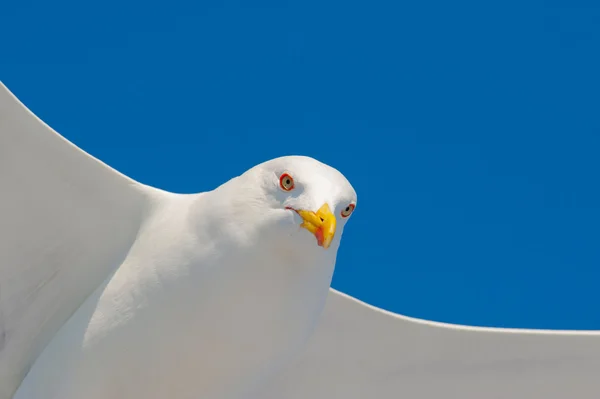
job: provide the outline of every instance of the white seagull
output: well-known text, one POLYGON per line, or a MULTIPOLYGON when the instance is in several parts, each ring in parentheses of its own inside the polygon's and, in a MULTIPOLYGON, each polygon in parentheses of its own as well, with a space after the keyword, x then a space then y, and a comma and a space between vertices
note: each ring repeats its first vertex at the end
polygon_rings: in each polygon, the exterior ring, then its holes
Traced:
POLYGON ((4 85, 0 83, 0 399, 202 399, 409 398, 436 399, 442 397, 468 399, 495 398, 556 399, 600 397, 600 332, 496 329, 449 325, 404 317, 377 309, 329 288, 343 230, 357 204, 356 192, 339 171, 308 157, 282 157, 262 163, 209 192, 192 195, 172 194, 131 180, 74 146, 31 113, 4 85))

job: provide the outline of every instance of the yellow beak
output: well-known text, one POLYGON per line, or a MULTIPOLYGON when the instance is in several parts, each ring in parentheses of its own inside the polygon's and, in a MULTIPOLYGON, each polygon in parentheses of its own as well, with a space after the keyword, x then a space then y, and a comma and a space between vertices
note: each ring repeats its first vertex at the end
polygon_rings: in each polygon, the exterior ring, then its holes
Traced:
POLYGON ((315 235, 318 245, 326 249, 329 247, 334 237, 336 230, 336 220, 335 216, 331 211, 328 205, 325 203, 316 213, 312 211, 302 210, 295 210, 301 217, 305 221, 300 225, 315 235))

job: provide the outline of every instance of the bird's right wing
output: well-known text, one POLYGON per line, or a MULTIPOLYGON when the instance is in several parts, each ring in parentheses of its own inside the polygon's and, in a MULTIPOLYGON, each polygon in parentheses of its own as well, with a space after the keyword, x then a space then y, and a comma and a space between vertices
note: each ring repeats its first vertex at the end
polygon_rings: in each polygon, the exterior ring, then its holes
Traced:
POLYGON ((117 172, 67 141, 28 110, 4 85, 0 82, 0 399, 8 399, 18 387, 31 364, 56 332, 81 304, 119 265, 134 241, 148 202, 146 194, 150 189, 117 172))
POLYGON ((482 328, 444 324, 409 318, 375 308, 332 289, 320 323, 301 357, 280 375, 256 398, 265 399, 298 399, 313 398, 326 399, 542 399, 600 399, 600 332, 552 331, 482 328))

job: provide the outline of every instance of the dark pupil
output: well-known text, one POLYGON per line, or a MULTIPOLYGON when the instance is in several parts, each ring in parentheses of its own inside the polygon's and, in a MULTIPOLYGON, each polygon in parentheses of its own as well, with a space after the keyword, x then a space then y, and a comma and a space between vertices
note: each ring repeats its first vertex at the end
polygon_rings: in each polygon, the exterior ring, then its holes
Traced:
POLYGON ((350 211, 350 207, 347 207, 346 210, 346 212, 349 212, 350 211))
POLYGON ((291 183, 289 179, 286 179, 285 181, 286 185, 289 185, 291 183))

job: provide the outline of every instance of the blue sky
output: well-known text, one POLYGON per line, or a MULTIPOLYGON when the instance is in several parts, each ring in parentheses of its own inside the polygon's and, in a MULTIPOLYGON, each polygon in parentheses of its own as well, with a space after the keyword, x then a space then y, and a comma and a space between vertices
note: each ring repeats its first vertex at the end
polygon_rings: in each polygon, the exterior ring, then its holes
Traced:
POLYGON ((261 161, 287 154, 310 155, 341 170, 356 188, 360 201, 344 236, 332 286, 383 308, 412 316, 449 322, 493 326, 578 329, 600 329, 600 181, 600 2, 567 0, 483 2, 479 1, 202 1, 107 0, 102 2, 28 0, 2 4, 0 77, 35 113, 77 145, 126 174, 142 182, 177 192, 207 191, 261 161))

